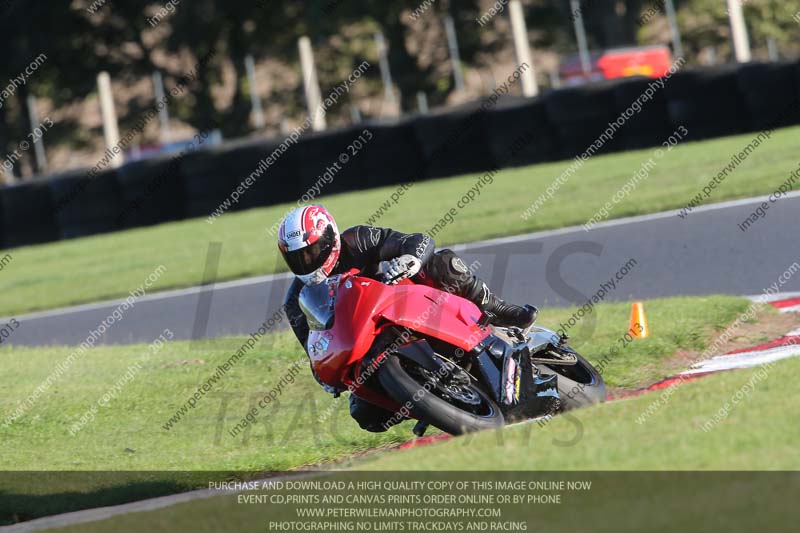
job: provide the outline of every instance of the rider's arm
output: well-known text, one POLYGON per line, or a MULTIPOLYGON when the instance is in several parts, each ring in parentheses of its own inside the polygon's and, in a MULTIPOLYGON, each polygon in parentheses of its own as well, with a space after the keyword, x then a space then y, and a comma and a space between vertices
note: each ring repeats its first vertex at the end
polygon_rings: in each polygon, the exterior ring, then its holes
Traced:
POLYGON ((435 244, 433 240, 428 236, 420 233, 406 234, 387 228, 381 228, 370 226, 355 226, 345 231, 341 236, 353 254, 358 254, 362 260, 357 262, 364 264, 376 264, 381 261, 390 260, 408 254, 417 257, 423 265, 433 256, 435 244))
POLYGON ((305 351, 309 334, 309 327, 305 315, 302 311, 299 304, 299 296, 304 284, 299 278, 295 278, 289 288, 285 301, 285 311, 291 327, 295 335, 305 351))

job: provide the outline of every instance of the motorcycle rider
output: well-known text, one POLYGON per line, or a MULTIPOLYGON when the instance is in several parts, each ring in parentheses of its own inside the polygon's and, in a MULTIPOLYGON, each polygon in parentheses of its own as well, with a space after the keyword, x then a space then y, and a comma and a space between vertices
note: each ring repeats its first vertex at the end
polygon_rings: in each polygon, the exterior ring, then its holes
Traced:
MULTIPOLYGON (((333 216, 321 204, 297 208, 288 213, 281 223, 278 235, 278 247, 289 268, 296 276, 289 289, 285 303, 287 317, 296 336, 306 351, 310 328, 298 301, 303 286, 321 283, 329 277, 354 268, 373 274, 379 280, 395 283, 406 276, 415 282, 442 289, 450 287, 450 292, 474 302, 481 310, 492 315, 492 324, 527 328, 536 318, 536 309, 530 306, 523 307, 507 303, 492 293, 486 284, 470 272, 463 260, 450 249, 434 251, 434 242, 429 236, 417 233, 405 234, 391 229, 362 225, 353 226, 340 234, 333 216)), ((396 418, 391 412, 362 400, 350 394, 350 414, 364 430, 375 432, 385 431, 396 418)), ((335 389, 321 383, 328 392, 337 393, 335 389)))

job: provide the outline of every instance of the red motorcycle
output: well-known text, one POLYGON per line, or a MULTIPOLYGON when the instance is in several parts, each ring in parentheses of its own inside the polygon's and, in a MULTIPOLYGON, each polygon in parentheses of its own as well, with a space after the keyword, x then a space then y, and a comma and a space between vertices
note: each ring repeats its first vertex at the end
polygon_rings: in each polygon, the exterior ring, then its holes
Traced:
POLYGON ((502 426, 507 422, 553 414, 558 411, 605 400, 605 386, 599 372, 566 344, 566 338, 537 325, 525 330, 489 326, 491 317, 481 312, 474 303, 449 292, 403 280, 395 284, 385 284, 354 269, 302 290, 299 301, 311 329, 307 347, 313 368, 323 382, 392 412, 400 419, 413 418, 419 420, 413 432, 421 436, 429 424, 454 435, 502 426))

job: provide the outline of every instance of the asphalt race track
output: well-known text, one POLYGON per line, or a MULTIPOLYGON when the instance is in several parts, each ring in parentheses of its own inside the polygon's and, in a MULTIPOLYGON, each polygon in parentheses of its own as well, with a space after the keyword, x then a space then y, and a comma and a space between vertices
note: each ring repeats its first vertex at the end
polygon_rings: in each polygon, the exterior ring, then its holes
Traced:
MULTIPOLYGON (((655 298, 667 296, 715 294, 756 295, 771 285, 800 257, 800 194, 793 193, 772 205, 765 216, 744 232, 737 227, 765 197, 708 205, 694 210, 683 220, 673 211, 600 223, 587 233, 581 226, 455 246, 468 263, 480 261, 479 274, 507 299, 544 306, 580 305, 606 285, 605 301, 655 298), (609 282, 622 269, 627 271, 613 288, 609 282)), ((249 333, 280 308, 290 276, 281 274, 154 294, 143 298, 109 329, 101 342, 117 344, 151 341, 168 327, 178 339, 205 338, 249 333)), ((15 317, 21 322, 12 342, 19 345, 80 344, 117 306, 119 302, 104 302, 15 317)), ((780 288, 782 292, 800 291, 800 275, 795 275, 780 288)), ((542 324, 548 325, 545 312, 541 317, 542 324)), ((285 319, 275 328, 286 327, 285 319)))

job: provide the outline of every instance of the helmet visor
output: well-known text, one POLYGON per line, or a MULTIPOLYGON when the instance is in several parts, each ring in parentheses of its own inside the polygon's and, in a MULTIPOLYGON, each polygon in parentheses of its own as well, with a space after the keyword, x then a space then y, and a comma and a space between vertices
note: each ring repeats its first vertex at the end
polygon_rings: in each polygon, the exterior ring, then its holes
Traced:
POLYGON ((297 275, 303 275, 311 273, 322 267, 330 255, 334 247, 335 238, 333 228, 329 225, 325 230, 323 234, 315 243, 293 251, 287 251, 281 250, 284 259, 292 272, 297 275))

